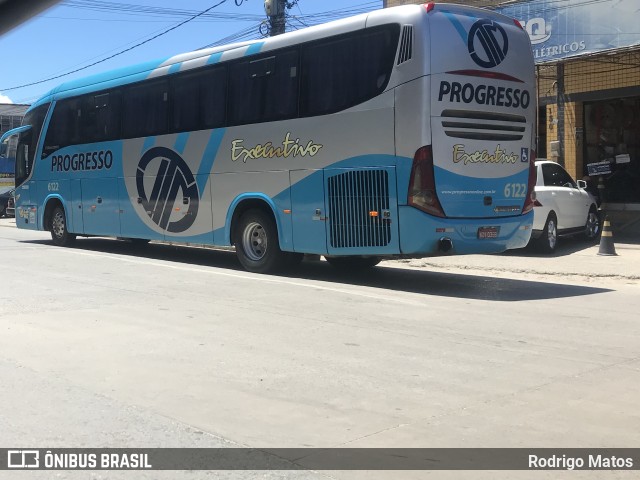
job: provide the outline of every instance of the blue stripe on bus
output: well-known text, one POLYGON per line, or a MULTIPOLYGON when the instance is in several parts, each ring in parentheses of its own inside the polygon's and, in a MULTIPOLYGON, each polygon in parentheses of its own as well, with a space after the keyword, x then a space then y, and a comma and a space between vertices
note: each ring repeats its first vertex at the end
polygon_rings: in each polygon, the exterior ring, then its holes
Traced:
POLYGON ((168 69, 168 74, 171 74, 179 72, 182 65, 181 61, 180 63, 176 63, 170 66, 169 71, 168 69))
POLYGON ((57 99, 80 95, 86 93, 112 88, 148 78, 149 73, 161 66, 167 59, 159 60, 151 61, 106 72, 79 79, 69 81, 55 87, 42 97, 36 104, 41 104, 45 100, 50 99, 53 95, 57 99))
POLYGON ((220 62, 222 55, 223 52, 213 53, 208 59, 207 62, 208 65, 215 64, 219 62, 220 62))
POLYGON ((199 192, 203 192, 212 170, 214 162, 216 156, 225 133, 226 129, 222 128, 212 131, 207 145, 204 151, 203 155, 197 175, 198 188, 199 192))
POLYGON ((447 11, 443 11, 443 13, 446 17, 453 25, 466 45, 468 42, 468 33, 464 27, 457 18, 455 14, 447 11))
POLYGON ((155 144, 155 136, 153 136, 145 138, 143 145, 143 148, 141 153, 143 153, 145 152, 155 144))
POLYGON ((497 253, 508 249, 524 247, 529 240, 531 226, 533 222, 533 211, 521 216, 486 218, 440 218, 429 215, 413 207, 400 205, 398 209, 400 246, 400 253, 407 255, 431 256, 444 254, 438 249, 438 240, 443 236, 451 239, 454 247, 447 255, 467 254, 472 253, 497 253), (494 239, 477 239, 478 228, 488 226, 499 227, 499 237, 494 239), (435 228, 445 228, 450 231, 444 233, 437 233, 435 228), (522 228, 528 225, 528 229, 522 228))
POLYGON ((183 132, 179 134, 178 135, 174 146, 174 150, 181 154, 183 153, 187 143, 190 133, 188 132, 183 132))
POLYGON ((435 179, 438 186, 438 196, 444 210, 448 217, 483 217, 494 218, 504 216, 513 216, 514 212, 507 210, 497 212, 493 209, 500 207, 515 206, 522 208, 525 198, 524 193, 518 197, 505 197, 503 190, 507 184, 515 184, 522 185, 525 192, 528 179, 528 168, 524 168, 519 172, 507 177, 495 177, 483 178, 460 175, 440 167, 434 166, 435 179), (486 205, 483 200, 485 196, 491 196, 493 201, 490 205, 486 205))
POLYGON ((261 50, 265 42, 260 42, 253 44, 248 47, 246 53, 245 51, 245 56, 253 55, 259 53, 261 50))

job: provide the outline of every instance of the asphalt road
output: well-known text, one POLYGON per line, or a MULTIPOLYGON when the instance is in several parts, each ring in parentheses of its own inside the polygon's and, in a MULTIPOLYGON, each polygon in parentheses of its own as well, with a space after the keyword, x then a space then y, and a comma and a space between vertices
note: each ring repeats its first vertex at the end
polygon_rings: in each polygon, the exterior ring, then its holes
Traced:
MULTIPOLYGON (((323 262, 307 263, 288 276, 264 276, 241 271, 233 253, 154 244, 139 249, 125 242, 103 239, 79 239, 75 248, 54 248, 46 232, 29 232, 0 224, 0 256, 5 274, 0 299, 0 446, 59 447, 637 447, 640 429, 638 402, 640 387, 640 297, 637 286, 622 282, 599 287, 589 283, 541 281, 383 266, 363 275, 344 275, 323 262)), ((205 472, 24 472, 19 478, 355 478, 373 478, 366 472, 233 472, 219 475, 205 472)), ((419 478, 515 478, 558 478, 559 472, 413 472, 419 478)), ((635 478, 628 472, 566 472, 573 478, 635 478)), ((378 472, 374 478, 398 478, 396 474, 378 472)))

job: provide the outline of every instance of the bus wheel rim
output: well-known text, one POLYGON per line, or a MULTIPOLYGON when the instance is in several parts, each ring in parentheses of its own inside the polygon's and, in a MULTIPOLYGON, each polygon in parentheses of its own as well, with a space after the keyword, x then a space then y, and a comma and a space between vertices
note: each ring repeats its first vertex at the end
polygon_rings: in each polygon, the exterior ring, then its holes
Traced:
POLYGON ((242 245, 245 255, 252 261, 260 261, 265 256, 268 246, 267 234, 262 225, 256 222, 252 222, 245 227, 242 239, 242 245))

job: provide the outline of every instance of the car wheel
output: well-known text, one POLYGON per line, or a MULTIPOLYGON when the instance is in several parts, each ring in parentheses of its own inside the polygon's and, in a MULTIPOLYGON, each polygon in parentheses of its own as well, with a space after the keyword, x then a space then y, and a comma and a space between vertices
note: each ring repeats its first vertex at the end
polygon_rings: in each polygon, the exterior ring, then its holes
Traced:
POLYGON ((280 250, 277 228, 275 222, 271 216, 263 211, 254 209, 246 211, 240 218, 234 232, 234 242, 238 259, 243 267, 250 272, 265 273, 281 269, 289 264, 289 254, 280 250))
POLYGON ((330 257, 325 257, 328 263, 334 267, 342 270, 359 271, 368 269, 373 267, 380 263, 381 259, 380 257, 357 257, 353 256, 339 257, 330 257))
POLYGON ((557 217, 552 211, 547 218, 542 234, 539 239, 538 244, 542 251, 549 253, 554 252, 557 246, 558 239, 557 224, 557 217))
POLYGON ((587 219, 585 226, 585 235, 587 239, 592 240, 596 239, 600 232, 600 221, 598 213, 595 208, 592 207, 588 214, 587 219))
POLYGON ((76 238, 75 235, 68 232, 67 227, 66 216, 63 208, 59 206, 54 209, 50 222, 50 230, 53 242, 56 246, 68 246, 74 242, 76 238))

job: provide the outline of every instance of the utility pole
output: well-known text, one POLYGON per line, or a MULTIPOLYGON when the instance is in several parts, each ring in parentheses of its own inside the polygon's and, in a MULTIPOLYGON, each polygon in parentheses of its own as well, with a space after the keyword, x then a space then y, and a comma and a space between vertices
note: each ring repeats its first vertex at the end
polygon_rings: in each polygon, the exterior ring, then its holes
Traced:
POLYGON ((273 36, 285 33, 285 20, 286 0, 265 0, 264 5, 266 13, 269 18, 270 28, 270 36, 273 36))

